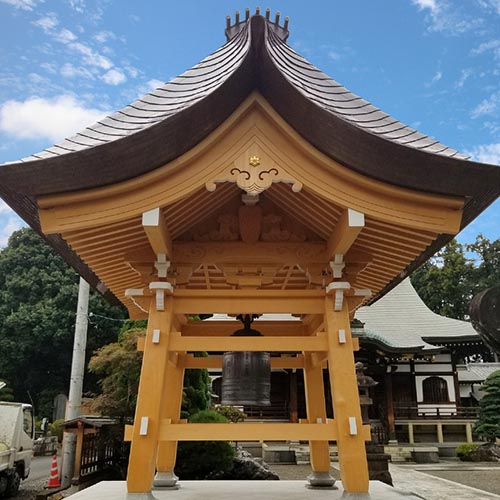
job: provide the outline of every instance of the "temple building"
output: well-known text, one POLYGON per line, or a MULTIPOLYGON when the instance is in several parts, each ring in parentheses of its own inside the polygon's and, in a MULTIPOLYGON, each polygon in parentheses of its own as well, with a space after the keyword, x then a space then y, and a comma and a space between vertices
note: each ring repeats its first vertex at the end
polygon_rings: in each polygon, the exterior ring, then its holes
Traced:
MULTIPOLYGON (((129 495, 150 493, 153 482, 158 487, 174 487, 177 442, 185 440, 309 440, 313 473, 309 479, 310 485, 332 487, 328 441, 337 443, 343 491, 361 494, 370 490, 365 445, 371 429, 362 419, 354 361, 363 340, 350 332, 356 309, 364 304, 372 307, 492 203, 500 195, 500 168, 467 160, 465 156, 389 116, 316 68, 287 44, 289 20, 258 11, 227 20, 226 43, 194 67, 116 113, 37 154, 0 167, 0 195, 90 283, 106 297, 124 303, 132 318, 148 318, 135 423, 126 430, 126 439, 132 440, 127 485, 129 495), (218 424, 187 423, 179 418, 184 368, 222 368, 222 353, 271 353, 269 369, 294 370, 303 376, 306 417, 298 422, 218 424), (260 336, 231 336, 241 325, 235 320, 218 324, 190 319, 198 313, 235 315, 291 314, 295 319, 259 323, 260 336), (192 356, 195 351, 208 351, 206 359, 192 356), (328 377, 328 398, 323 385, 324 372, 328 377), (330 399, 333 411, 327 414, 330 399)), ((417 358, 434 350, 426 335, 407 339, 417 358)), ((374 345, 382 341, 368 334, 367 339, 374 345)), ((408 403, 425 404, 418 395, 408 403)), ((394 338, 396 352, 404 339, 394 338)), ((372 313, 365 313, 368 331, 372 313)), ((445 378, 450 396, 454 386, 445 378)))

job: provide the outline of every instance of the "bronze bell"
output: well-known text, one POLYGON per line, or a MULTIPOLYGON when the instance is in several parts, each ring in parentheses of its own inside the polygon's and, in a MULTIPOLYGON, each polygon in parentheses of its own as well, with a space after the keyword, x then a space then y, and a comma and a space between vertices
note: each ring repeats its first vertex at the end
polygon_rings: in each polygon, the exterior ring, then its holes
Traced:
MULTIPOLYGON (((237 352, 231 351, 223 354, 222 375, 221 401, 223 405, 241 406, 270 406, 270 352, 237 352)), ((251 328, 251 324, 254 319, 252 315, 237 316, 244 323, 244 328, 236 331, 232 336, 263 336, 260 332, 251 328)))

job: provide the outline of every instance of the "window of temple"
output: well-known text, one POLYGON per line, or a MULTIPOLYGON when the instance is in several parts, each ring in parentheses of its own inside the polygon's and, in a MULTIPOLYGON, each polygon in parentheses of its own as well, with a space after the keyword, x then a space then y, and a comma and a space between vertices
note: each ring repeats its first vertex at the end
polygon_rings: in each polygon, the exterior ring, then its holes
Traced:
POLYGON ((449 400, 447 381, 440 377, 434 376, 425 379, 422 384, 423 392, 423 403, 439 403, 448 402, 449 400))

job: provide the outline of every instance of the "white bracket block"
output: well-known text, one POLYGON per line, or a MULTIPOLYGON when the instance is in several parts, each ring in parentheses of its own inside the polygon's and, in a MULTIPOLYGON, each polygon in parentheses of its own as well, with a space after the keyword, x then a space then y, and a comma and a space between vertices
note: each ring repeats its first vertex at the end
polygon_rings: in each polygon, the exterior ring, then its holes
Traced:
POLYGON ((157 344, 160 342, 160 336, 161 332, 160 329, 154 329, 153 332, 152 339, 152 343, 157 344))
POLYGON ((358 434, 356 417, 349 417, 349 432, 351 436, 354 436, 358 434))
POLYGON ((348 226, 351 227, 364 227, 365 225, 365 218, 364 214, 353 209, 349 208, 348 209, 348 226))
POLYGON ((161 311, 165 310, 165 304, 164 306, 165 298, 165 293, 169 294, 173 294, 173 287, 171 283, 167 282, 151 282, 149 285, 150 290, 155 291, 156 307, 157 311, 161 311))
POLYGON ((369 289, 361 289, 355 288, 354 291, 354 296, 372 297, 372 291, 369 289))
POLYGON ((338 334, 339 343, 341 344, 345 344, 346 342, 346 333, 344 329, 339 329, 338 334))
POLYGON ((157 255, 157 259, 154 265, 158 273, 158 277, 161 278, 165 278, 167 277, 167 273, 171 263, 166 258, 166 254, 162 253, 158 253, 157 255))
POLYGON ((148 431, 149 418, 147 417, 142 417, 141 420, 140 426, 139 435, 144 436, 146 436, 148 431))
POLYGON ((341 311, 343 306, 344 295, 344 291, 348 290, 352 287, 349 282, 331 282, 326 288, 326 293, 328 294, 335 293, 335 298, 334 311, 341 311))
POLYGON ((316 418, 316 422, 317 424, 321 424, 323 423, 323 419, 321 417, 317 417, 319 418, 316 418))
POLYGON ((335 254, 334 259, 334 260, 329 263, 333 273, 333 278, 338 279, 342 278, 342 273, 345 266, 344 258, 343 254, 335 254))

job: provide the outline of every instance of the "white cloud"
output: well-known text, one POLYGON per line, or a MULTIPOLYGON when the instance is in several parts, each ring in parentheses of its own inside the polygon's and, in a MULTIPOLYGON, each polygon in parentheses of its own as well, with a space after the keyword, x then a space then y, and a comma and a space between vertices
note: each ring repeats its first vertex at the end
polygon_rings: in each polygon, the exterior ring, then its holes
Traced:
POLYGON ((41 18, 33 22, 32 24, 40 28, 47 34, 51 34, 59 23, 56 13, 52 12, 41 18))
POLYGON ((463 69, 460 77, 455 84, 456 89, 457 88, 463 88, 465 84, 466 81, 472 76, 473 72, 471 69, 463 69))
POLYGON ((498 14, 500 14, 500 0, 479 0, 479 3, 482 7, 492 9, 498 14))
POLYGON ((94 75, 87 69, 83 67, 75 66, 70 63, 65 63, 60 70, 61 75, 66 78, 79 78, 94 79, 94 75))
POLYGON ((101 31, 94 36, 93 38, 97 41, 101 43, 105 43, 109 40, 114 40, 116 39, 116 35, 111 31, 105 30, 106 31, 101 31))
POLYGON ((434 12, 437 8, 436 0, 412 0, 412 3, 417 6, 422 10, 425 9, 429 9, 434 12))
POLYGON ((125 75, 122 71, 119 70, 114 68, 110 70, 102 76, 102 80, 106 83, 110 85, 118 85, 126 81, 127 79, 125 75))
POLYGON ((460 6, 448 0, 411 0, 412 4, 418 7, 422 11, 427 12, 426 19, 429 25, 428 31, 439 32, 444 32, 455 35, 461 34, 478 27, 482 25, 484 21, 482 18, 472 17, 463 10, 460 6))
POLYGON ((496 113, 500 106, 500 92, 496 92, 491 95, 486 99, 485 99, 477 106, 472 110, 471 117, 473 118, 477 118, 484 115, 492 114, 496 113))
POLYGON ((430 82, 426 83, 425 86, 428 87, 432 86, 434 84, 442 79, 442 72, 439 70, 437 70, 430 82))
POLYGON ((92 50, 89 46, 80 42, 73 42, 68 45, 69 47, 82 55, 82 60, 85 65, 99 67, 105 70, 108 70, 112 68, 113 64, 110 60, 101 54, 92 50))
POLYGON ((156 79, 151 79, 138 87, 136 96, 132 96, 131 98, 135 98, 139 97, 139 98, 147 94, 164 85, 165 83, 164 81, 156 79))
POLYGON ((0 2, 10 5, 14 6, 15 8, 28 11, 32 11, 34 7, 36 7, 38 0, 0 0, 0 2))
POLYGON ((57 66, 53 63, 52 63, 45 62, 40 64, 40 67, 48 72, 53 74, 57 73, 57 66))
POLYGON ((109 113, 95 108, 88 108, 70 95, 63 95, 48 99, 32 97, 24 101, 9 100, 0 107, 0 130, 19 139, 48 139, 55 142, 72 135, 89 125, 94 123, 109 113))
POLYGON ((486 42, 481 43, 479 46, 471 51, 471 54, 476 55, 484 53, 486 51, 500 47, 500 40, 498 39, 494 39, 486 42))
POLYGON ((74 9, 75 11, 79 13, 83 13, 84 12, 85 4, 85 0, 69 0, 70 7, 74 9))
POLYGON ((494 164, 500 164, 500 143, 494 143, 481 145, 475 147, 471 150, 467 152, 474 160, 485 163, 494 164))
POLYGON ((68 43, 73 41, 77 39, 77 37, 74 33, 69 30, 65 28, 63 28, 55 35, 55 39, 60 42, 63 43, 68 43))

